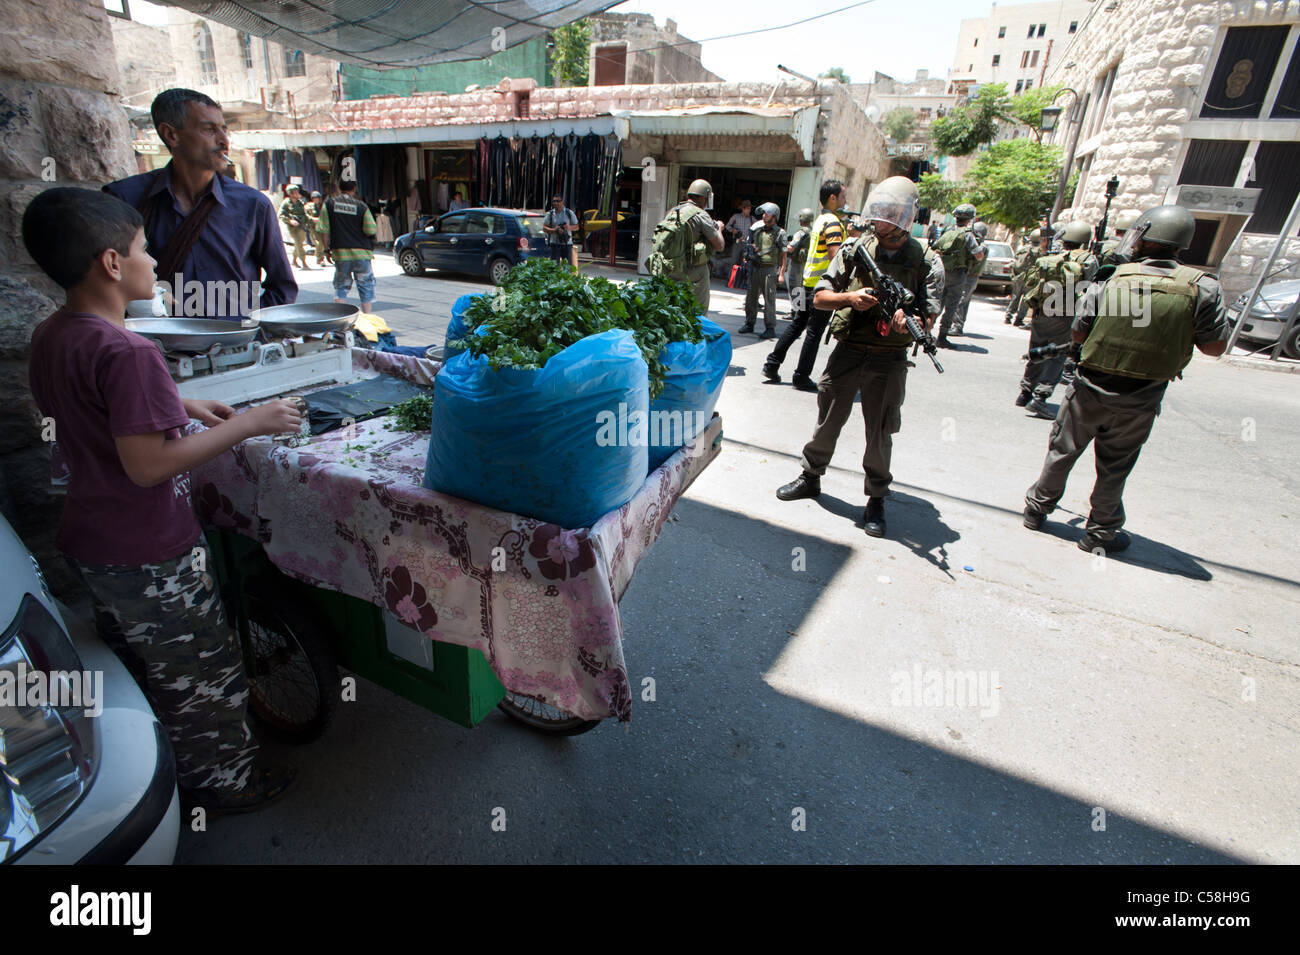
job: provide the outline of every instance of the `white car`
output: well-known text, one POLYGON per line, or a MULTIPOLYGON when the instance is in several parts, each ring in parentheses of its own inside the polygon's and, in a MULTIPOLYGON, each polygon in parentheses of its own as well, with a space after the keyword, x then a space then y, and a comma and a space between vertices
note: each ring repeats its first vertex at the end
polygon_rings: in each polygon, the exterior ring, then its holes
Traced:
MULTIPOLYGON (((1239 340, 1252 350, 1268 345, 1275 345, 1283 333, 1289 312, 1300 296, 1300 280, 1293 279, 1265 285, 1250 312, 1250 316, 1242 328, 1239 340)), ((1293 359, 1300 359, 1300 320, 1291 329, 1282 345, 1282 354, 1293 359)), ((1226 310, 1230 328, 1238 323, 1250 293, 1243 293, 1226 310)))
POLYGON ((172 750, 164 731, 128 670, 90 627, 71 615, 51 596, 34 558, 4 519, 0 518, 0 701, 0 864, 171 864, 179 838, 180 812, 172 750))

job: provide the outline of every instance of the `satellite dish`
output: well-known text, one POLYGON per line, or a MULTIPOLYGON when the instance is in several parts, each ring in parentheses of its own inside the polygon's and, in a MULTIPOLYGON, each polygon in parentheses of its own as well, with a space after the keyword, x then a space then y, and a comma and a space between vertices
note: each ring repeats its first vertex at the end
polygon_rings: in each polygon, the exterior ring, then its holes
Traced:
POLYGON ((874 104, 870 104, 865 111, 868 119, 874 123, 879 121, 881 112, 879 107, 874 104))

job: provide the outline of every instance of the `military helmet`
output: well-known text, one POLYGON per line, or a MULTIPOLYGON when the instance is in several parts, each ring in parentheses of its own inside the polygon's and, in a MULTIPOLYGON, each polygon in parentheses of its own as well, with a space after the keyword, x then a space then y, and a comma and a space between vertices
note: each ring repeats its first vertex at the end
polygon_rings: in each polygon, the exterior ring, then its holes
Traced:
POLYGON ((709 181, 702 179, 697 179, 690 184, 687 190, 688 197, 693 197, 697 196, 708 200, 712 198, 713 191, 709 181))
POLYGON ((809 225, 813 222, 815 216, 814 211, 810 208, 805 207, 799 211, 798 216, 799 223, 804 226, 809 225))
POLYGON ((1079 221, 1073 221, 1065 224, 1062 236, 1062 241, 1074 243, 1081 245, 1088 242, 1092 234, 1092 230, 1087 223, 1079 221))
POLYGON ((1123 233, 1133 226, 1140 213, 1129 210, 1125 210, 1118 215, 1115 220, 1114 226, 1116 233, 1123 233))
POLYGON ((916 184, 905 176, 894 176, 884 180, 874 186, 868 196, 864 207, 860 215, 862 219, 877 222, 885 222, 905 231, 910 229, 916 215, 918 191, 916 184))
POLYGON ((1030 242, 1035 243, 1039 243, 1041 240, 1041 229, 1036 228, 1028 236, 1030 242))
POLYGON ((988 225, 984 222, 980 221, 975 223, 973 227, 973 231, 982 238, 986 237, 988 233, 988 225))
POLYGON ((323 198, 323 194, 318 190, 313 190, 310 195, 310 198, 323 198))
POLYGON ((778 221, 780 217, 780 208, 775 202, 764 202, 758 206, 757 210, 761 215, 772 214, 778 221))
POLYGON ((1163 205, 1148 210, 1142 213, 1131 226, 1131 230, 1136 233, 1135 242, 1146 241, 1159 243, 1183 250, 1190 246, 1195 233, 1195 220, 1191 212, 1185 207, 1173 205, 1163 205))
POLYGON ((962 203, 953 210, 954 217, 959 221, 964 220, 973 219, 977 214, 975 206, 969 203, 962 203))

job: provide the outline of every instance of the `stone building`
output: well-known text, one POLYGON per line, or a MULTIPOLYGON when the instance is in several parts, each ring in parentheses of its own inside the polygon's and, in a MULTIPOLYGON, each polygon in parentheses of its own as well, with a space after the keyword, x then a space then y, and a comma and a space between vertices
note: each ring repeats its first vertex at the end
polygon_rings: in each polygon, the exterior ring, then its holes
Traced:
POLYGON ((1012 94, 1043 84, 1044 70, 1057 61, 1063 47, 1069 43, 1081 25, 1103 3, 1090 0, 1059 0, 1054 2, 1002 5, 994 3, 988 16, 962 20, 949 79, 950 83, 961 88, 993 82, 1005 83, 1012 94))
POLYGON ((0 32, 0 254, 0 440, 0 510, 37 556, 55 593, 68 593, 74 582, 52 544, 62 505, 61 492, 51 485, 49 444, 42 440, 41 420, 28 386, 26 360, 32 329, 63 301, 63 291, 44 276, 24 252, 20 228, 22 212, 33 197, 53 185, 93 187, 135 173, 130 132, 122 105, 119 71, 111 52, 113 40, 104 6, 82 0, 13 0, 6 4, 6 29, 0 32))
POLYGON ((678 35, 676 21, 668 18, 660 29, 651 15, 636 13, 602 13, 588 18, 592 34, 588 83, 594 86, 616 86, 638 84, 677 84, 721 81, 721 77, 704 68, 701 61, 701 46, 678 35))
MULTIPOLYGON (((1068 150, 1070 138, 1078 138, 1073 162, 1080 176, 1072 215, 1096 222, 1104 205, 1105 184, 1114 174, 1121 183, 1111 210, 1177 203, 1191 207, 1198 224, 1195 241, 1184 260, 1218 272, 1230 297, 1251 286, 1275 244, 1300 187, 1300 5, 1276 0, 1213 2, 1206 0, 1154 0, 1093 10, 1048 71, 1046 82, 1064 84, 1079 93, 1077 104, 1068 96, 1054 140, 1068 150)), ((1300 240, 1293 235, 1287 242, 1276 278, 1300 274, 1300 240)))

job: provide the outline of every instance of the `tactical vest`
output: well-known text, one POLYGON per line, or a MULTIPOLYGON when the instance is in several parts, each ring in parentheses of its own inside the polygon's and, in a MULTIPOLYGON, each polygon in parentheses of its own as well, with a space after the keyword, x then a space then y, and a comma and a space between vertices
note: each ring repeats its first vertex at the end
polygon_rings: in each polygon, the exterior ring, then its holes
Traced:
POLYGON ((772 229, 762 228, 751 230, 750 235, 753 248, 753 260, 758 266, 763 267, 775 265, 779 260, 780 250, 777 245, 776 238, 776 230, 775 225, 772 229))
MULTIPOLYGON (((1050 291, 1046 287, 1053 283, 1060 286, 1064 296, 1064 289, 1073 288, 1075 298, 1080 293, 1079 282, 1083 272, 1082 266, 1066 252, 1056 252, 1037 258, 1029 271, 1026 283, 1025 294, 1031 306, 1037 309, 1041 307, 1043 298, 1050 291)), ((1069 305, 1073 315, 1074 298, 1067 302, 1062 298, 1062 306, 1069 305)))
POLYGON ((1072 261, 1078 264, 1081 270, 1081 275, 1086 275, 1089 260, 1094 258, 1089 248, 1085 247, 1067 251, 1067 257, 1072 261))
POLYGON ((804 268, 807 257, 809 244, 809 228, 801 227, 794 235, 791 240, 794 250, 789 256, 788 266, 790 270, 791 279, 789 284, 793 284, 793 277, 797 276, 802 278, 804 268))
POLYGON ((327 209, 330 234, 329 240, 330 248, 336 250, 357 249, 369 251, 373 246, 373 240, 364 233, 364 223, 367 206, 354 194, 341 194, 327 199, 325 205, 327 209))
POLYGON ((827 226, 835 224, 842 224, 837 214, 824 209, 814 222, 810 235, 808 256, 805 264, 803 284, 808 289, 814 288, 829 266, 832 257, 827 248, 824 238, 824 231, 827 226))
POLYGON ((1082 352, 1080 366, 1102 372, 1155 381, 1176 379, 1190 361, 1194 342, 1194 319, 1198 292, 1197 283, 1202 273, 1188 266, 1178 266, 1172 272, 1140 263, 1120 265, 1106 285, 1098 303, 1098 313, 1082 352))
POLYGON ((1122 240, 1120 239, 1108 240, 1103 244, 1099 258, 1099 262, 1100 266, 1113 265, 1117 266, 1123 262, 1119 257, 1117 253, 1122 240))
MULTIPOLYGON (((851 263, 853 250, 857 242, 865 241, 867 251, 877 263, 882 272, 913 292, 919 305, 925 300, 925 282, 930 268, 925 261, 925 250, 915 238, 909 238, 902 250, 902 257, 891 263, 877 257, 878 240, 872 236, 851 239, 840 248, 848 267, 851 263)), ((888 317, 878 303, 864 313, 846 307, 835 312, 828 323, 831 333, 837 340, 877 347, 907 348, 913 341, 908 331, 891 331, 888 335, 880 336, 876 323, 888 317)), ((856 272, 845 290, 851 292, 867 287, 856 272)))
POLYGON ((956 227, 946 230, 935 245, 934 250, 939 254, 943 261, 945 272, 953 272, 966 270, 970 267, 972 260, 967 248, 966 237, 974 231, 968 226, 960 228, 956 227))
POLYGON ((1032 247, 1026 247, 1016 254, 1014 269, 1014 274, 1023 278, 1028 272, 1034 261, 1036 250, 1032 247))
POLYGON ((692 241, 695 232, 690 225, 693 219, 706 211, 690 201, 675 206, 655 228, 652 253, 647 261, 648 270, 655 275, 672 275, 685 273, 686 269, 707 263, 709 259, 709 250, 703 241, 692 241))

